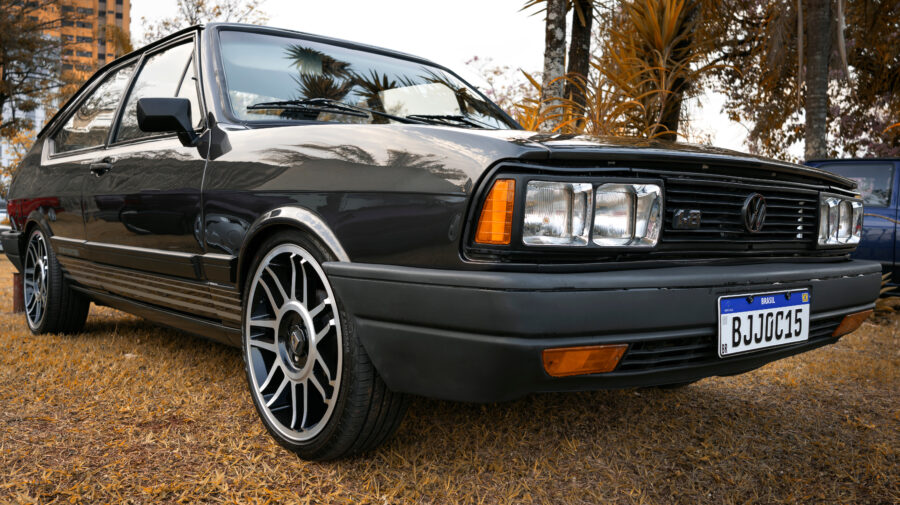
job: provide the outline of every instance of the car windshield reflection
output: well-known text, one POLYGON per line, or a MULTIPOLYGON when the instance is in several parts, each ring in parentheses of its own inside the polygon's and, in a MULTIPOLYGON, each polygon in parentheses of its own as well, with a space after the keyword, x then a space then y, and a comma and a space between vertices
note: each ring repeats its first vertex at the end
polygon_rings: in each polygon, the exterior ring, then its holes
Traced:
POLYGON ((231 30, 222 30, 220 40, 227 92, 233 116, 244 121, 301 120, 365 124, 384 124, 400 122, 423 123, 472 128, 515 128, 499 110, 458 78, 444 70, 414 61, 356 49, 324 44, 292 37, 231 30), (367 114, 349 113, 346 108, 297 106, 297 102, 308 102, 316 99, 346 105, 357 110, 367 110, 367 114))

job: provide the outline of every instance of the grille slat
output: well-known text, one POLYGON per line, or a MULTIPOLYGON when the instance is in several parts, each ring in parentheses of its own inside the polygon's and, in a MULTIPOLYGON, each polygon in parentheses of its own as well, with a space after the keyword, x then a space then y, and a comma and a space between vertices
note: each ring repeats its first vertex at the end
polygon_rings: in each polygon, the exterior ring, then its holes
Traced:
POLYGON ((692 180, 679 177, 666 180, 665 197, 666 217, 661 240, 665 243, 681 243, 694 242, 707 244, 716 242, 738 244, 764 244, 781 243, 805 250, 813 248, 817 233, 817 195, 806 190, 728 182, 717 182, 706 180, 692 180), (761 231, 752 234, 745 228, 742 210, 746 198, 752 193, 760 193, 765 197, 767 206, 766 220, 761 231), (701 212, 700 227, 695 229, 675 229, 673 222, 675 213, 679 210, 697 210, 701 212))

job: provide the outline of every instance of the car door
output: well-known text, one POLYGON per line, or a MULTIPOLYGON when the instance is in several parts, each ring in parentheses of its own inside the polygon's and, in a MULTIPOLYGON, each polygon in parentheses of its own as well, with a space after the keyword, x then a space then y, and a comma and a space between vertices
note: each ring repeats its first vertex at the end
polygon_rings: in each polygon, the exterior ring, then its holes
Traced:
MULTIPOLYGON (((84 241, 85 233, 82 210, 82 193, 84 182, 90 175, 90 167, 105 147, 118 105, 136 66, 135 61, 129 61, 109 70, 77 103, 59 128, 43 147, 43 160, 33 177, 20 177, 16 184, 21 184, 20 193, 35 196, 26 204, 45 209, 46 224, 50 229, 52 236, 51 240, 58 253, 80 256, 82 252, 80 245, 84 241)), ((33 209, 25 209, 26 214, 33 209)))
POLYGON ((198 90, 195 41, 193 35, 177 40, 143 55, 129 91, 122 103, 116 127, 110 136, 109 147, 93 161, 92 174, 84 185, 85 234, 91 258, 96 262, 154 274, 179 277, 195 280, 203 276, 197 265, 196 256, 203 253, 201 234, 201 186, 207 157, 196 147, 185 147, 174 134, 144 133, 138 126, 136 109, 138 99, 148 97, 181 97, 191 99, 193 120, 198 130, 203 125, 203 109, 198 90))
POLYGON ((857 258, 882 262, 884 271, 893 273, 892 278, 895 283, 900 273, 893 271, 897 253, 896 241, 897 225, 897 180, 895 167, 893 162, 848 161, 837 163, 824 163, 818 167, 856 181, 864 203, 863 233, 859 247, 853 256, 857 258))

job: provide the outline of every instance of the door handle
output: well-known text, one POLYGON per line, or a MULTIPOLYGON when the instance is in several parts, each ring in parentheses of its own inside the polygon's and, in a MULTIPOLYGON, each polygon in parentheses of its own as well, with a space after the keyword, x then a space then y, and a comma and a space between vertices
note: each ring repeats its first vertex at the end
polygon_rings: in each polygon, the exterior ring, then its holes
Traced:
POLYGON ((104 158, 102 161, 93 163, 90 164, 90 172, 96 176, 99 177, 110 171, 113 165, 113 158, 104 158))

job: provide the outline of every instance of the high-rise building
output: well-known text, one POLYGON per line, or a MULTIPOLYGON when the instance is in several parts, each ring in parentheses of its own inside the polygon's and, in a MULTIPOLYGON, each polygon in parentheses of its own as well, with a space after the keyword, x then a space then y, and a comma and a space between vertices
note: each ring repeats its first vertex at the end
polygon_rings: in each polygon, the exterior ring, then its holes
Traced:
POLYGON ((59 29, 49 32, 50 35, 61 37, 65 42, 62 57, 63 70, 73 70, 79 72, 90 72, 121 55, 123 51, 122 45, 115 42, 119 40, 127 40, 130 36, 130 0, 57 0, 58 7, 66 18, 59 29))

